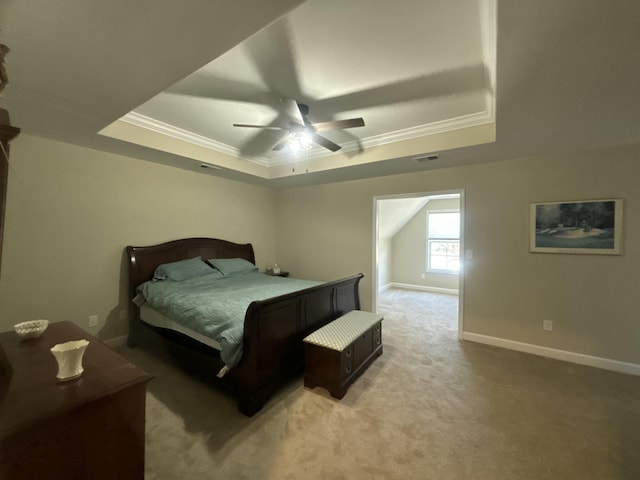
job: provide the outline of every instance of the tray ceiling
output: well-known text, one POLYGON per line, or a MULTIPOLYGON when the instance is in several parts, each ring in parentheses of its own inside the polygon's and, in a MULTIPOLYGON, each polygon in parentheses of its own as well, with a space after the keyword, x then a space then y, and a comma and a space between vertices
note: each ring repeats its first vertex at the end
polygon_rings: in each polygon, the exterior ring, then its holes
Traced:
POLYGON ((389 1, 285 0, 139 0, 32 2, 9 0, 0 2, 0 41, 12 49, 6 60, 10 81, 0 101, 23 134, 43 137, 147 161, 266 186, 293 186, 394 174, 577 151, 640 143, 640 98, 637 94, 640 3, 634 0, 607 2, 596 0, 522 0, 497 4, 497 0, 417 0, 389 1), (267 132, 233 129, 232 123, 268 124, 285 121, 279 98, 294 98, 309 105, 312 122, 363 116, 366 127, 326 132, 326 136, 343 147, 335 154, 315 148, 297 156, 269 151, 273 140, 267 132), (438 160, 425 159, 431 152, 440 155, 438 160))
POLYGON ((397 156, 416 155, 444 148, 440 134, 447 133, 446 148, 494 141, 495 43, 495 6, 491 1, 455 0, 444 2, 404 1, 400 4, 383 0, 353 0, 349 2, 310 0, 136 108, 102 131, 104 135, 197 159, 214 168, 223 167, 266 178, 288 175, 298 167, 306 172, 337 168, 356 163, 373 163, 397 156), (287 132, 233 127, 233 122, 287 128, 290 120, 281 99, 294 99, 309 106, 311 122, 322 122, 358 117, 364 117, 365 126, 346 130, 332 130, 321 134, 342 147, 336 154, 316 145, 307 151, 271 150, 287 132), (392 146, 384 151, 375 148, 382 145, 392 146), (422 139, 410 145, 407 140, 422 139))

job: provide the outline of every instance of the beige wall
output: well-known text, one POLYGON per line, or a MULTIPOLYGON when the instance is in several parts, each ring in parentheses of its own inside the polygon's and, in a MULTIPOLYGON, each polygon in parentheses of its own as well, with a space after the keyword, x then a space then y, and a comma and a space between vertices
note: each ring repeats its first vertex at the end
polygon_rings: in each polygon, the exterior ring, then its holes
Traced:
POLYGON ((127 334, 127 321, 120 319, 120 311, 126 311, 126 273, 123 252, 125 245, 148 245, 183 237, 206 236, 221 238, 241 243, 253 242, 258 265, 263 267, 274 262, 276 249, 275 214, 275 194, 273 190, 47 140, 21 135, 12 144, 2 265, 0 276, 0 331, 10 330, 15 322, 38 318, 54 321, 70 320, 102 338, 111 338, 127 334), (100 320, 98 328, 88 328, 87 317, 98 313, 100 320))
POLYGON ((378 288, 381 288, 387 285, 393 281, 392 272, 393 268, 392 247, 392 238, 384 238, 380 237, 378 240, 378 252, 377 256, 378 266, 378 288))
POLYGON ((460 199, 444 199, 442 200, 431 200, 399 230, 393 238, 391 254, 392 262, 392 273, 391 277, 393 282, 421 286, 457 290, 459 281, 458 275, 439 273, 427 272, 426 240, 427 236, 427 214, 431 211, 460 211, 460 199), (425 278, 420 277, 424 274, 425 278))
POLYGON ((363 271, 366 276, 361 286, 363 308, 372 308, 373 197, 392 194, 465 189, 465 248, 473 250, 474 258, 467 263, 464 281, 464 329, 469 332, 633 363, 640 363, 640 295, 636 292, 640 267, 640 217, 637 213, 640 207, 640 147, 632 146, 572 155, 560 155, 528 160, 519 160, 300 188, 291 188, 279 192, 277 205, 278 231, 278 262, 296 275, 327 280, 363 271), (537 254, 528 253, 529 202, 623 197, 625 203, 624 254, 620 256, 537 254), (554 332, 542 331, 542 319, 554 320, 554 332))
POLYGON ((100 328, 88 330, 106 339, 126 334, 127 323, 118 316, 126 307, 126 275, 122 249, 128 244, 146 245, 186 236, 211 236, 254 244, 260 268, 276 262, 295 276, 327 280, 362 272, 366 275, 361 287, 363 308, 372 308, 373 197, 385 195, 465 189, 465 248, 473 250, 474 259, 467 262, 464 283, 464 331, 569 351, 640 364, 640 296, 636 291, 640 260, 640 216, 636 215, 640 204, 640 147, 623 147, 587 153, 520 160, 276 191, 24 135, 13 141, 0 289, 0 330, 9 330, 16 321, 38 318, 73 321, 86 328, 88 315, 99 314, 100 328), (623 197, 625 213, 623 256, 604 256, 533 254, 528 253, 528 211, 530 202, 623 197), (542 332, 544 318, 554 320, 554 332, 542 332))

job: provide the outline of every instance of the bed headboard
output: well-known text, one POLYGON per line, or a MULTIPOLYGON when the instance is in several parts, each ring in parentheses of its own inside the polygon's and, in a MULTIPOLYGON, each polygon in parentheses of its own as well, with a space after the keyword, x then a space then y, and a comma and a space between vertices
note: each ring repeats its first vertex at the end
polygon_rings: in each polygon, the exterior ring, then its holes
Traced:
POLYGON ((136 288, 146 281, 151 280, 156 269, 159 265, 200 256, 204 260, 215 258, 243 258, 255 264, 254 250, 251 244, 238 244, 220 239, 208 238, 185 238, 151 246, 127 246, 126 250, 129 258, 129 287, 130 299, 135 296, 136 288))

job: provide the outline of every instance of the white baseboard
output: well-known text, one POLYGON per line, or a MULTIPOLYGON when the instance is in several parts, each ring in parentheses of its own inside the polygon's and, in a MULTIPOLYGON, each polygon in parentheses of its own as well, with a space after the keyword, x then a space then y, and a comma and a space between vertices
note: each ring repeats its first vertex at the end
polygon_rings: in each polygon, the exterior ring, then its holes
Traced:
POLYGON ((103 340, 103 343, 113 348, 117 348, 125 345, 126 343, 127 337, 126 335, 124 336, 116 337, 111 339, 103 340))
POLYGON ((458 295, 459 291, 456 289, 451 289, 436 287, 418 285, 392 282, 385 285, 378 290, 383 291, 390 288, 397 288, 410 290, 423 291, 434 293, 437 293, 453 295, 458 295))
POLYGON ((462 339, 470 341, 536 355, 555 359, 617 372, 640 376, 640 365, 631 363, 622 362, 601 357, 598 357, 546 347, 499 338, 467 332, 462 332, 462 339))

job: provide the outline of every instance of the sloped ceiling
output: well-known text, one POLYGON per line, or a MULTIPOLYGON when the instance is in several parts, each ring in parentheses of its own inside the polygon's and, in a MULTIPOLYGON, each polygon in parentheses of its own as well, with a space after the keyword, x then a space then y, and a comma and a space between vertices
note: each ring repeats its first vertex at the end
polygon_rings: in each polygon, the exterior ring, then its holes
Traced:
POLYGON ((628 0, 522 0, 496 3, 490 0, 406 1, 269 0, 182 0, 125 1, 65 0, 46 2, 6 0, 0 4, 0 41, 12 47, 5 64, 11 81, 0 102, 23 132, 154 162, 263 185, 290 186, 408 172, 640 142, 640 97, 637 93, 640 64, 639 2, 628 0), (335 154, 319 156, 312 150, 304 157, 281 157, 267 149, 274 139, 229 127, 233 122, 269 124, 282 120, 277 99, 285 97, 308 102, 314 122, 362 115, 367 127, 330 133, 344 148, 335 154), (418 163, 414 158, 437 152, 439 160, 418 163), (485 115, 486 123, 463 123, 485 115))
POLYGON ((460 194, 440 194, 434 195, 414 196, 384 199, 379 200, 377 205, 378 233, 378 237, 383 238, 393 238, 429 201, 460 198, 460 194))
POLYGON ((416 215, 430 200, 429 196, 420 197, 389 199, 380 201, 378 205, 378 212, 377 216, 378 222, 378 237, 388 239, 393 238, 400 229, 406 225, 408 221, 416 215))

